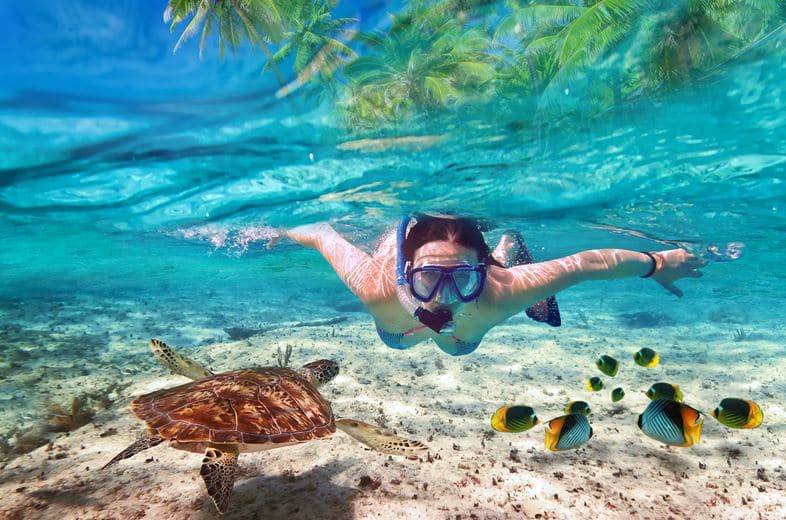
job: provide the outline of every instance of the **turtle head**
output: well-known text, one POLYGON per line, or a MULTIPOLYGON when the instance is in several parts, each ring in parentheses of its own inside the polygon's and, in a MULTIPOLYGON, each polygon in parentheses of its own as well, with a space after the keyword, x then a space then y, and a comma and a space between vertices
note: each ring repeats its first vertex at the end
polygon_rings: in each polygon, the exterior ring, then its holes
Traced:
POLYGON ((321 385, 333 379, 339 372, 339 366, 337 362, 330 360, 317 360, 303 366, 299 371, 299 373, 315 386, 321 385))

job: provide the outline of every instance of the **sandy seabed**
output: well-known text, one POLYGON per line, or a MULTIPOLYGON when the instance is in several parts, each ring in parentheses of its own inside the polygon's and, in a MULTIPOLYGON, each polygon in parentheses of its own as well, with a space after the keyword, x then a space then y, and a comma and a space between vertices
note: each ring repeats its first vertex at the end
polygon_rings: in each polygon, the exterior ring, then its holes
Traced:
MULTIPOLYGON (((46 327, 33 321, 41 312, 31 303, 3 308, 5 342, 13 345, 14 361, 4 361, 1 423, 7 453, 0 469, 0 519, 204 519, 218 517, 199 476, 201 456, 158 446, 104 470, 98 469, 144 431, 126 405, 138 395, 187 381, 157 365, 145 346, 149 337, 158 337, 217 371, 276 363, 277 350, 293 345, 293 366, 323 357, 340 361, 342 373, 322 390, 338 416, 362 419, 426 443, 431 451, 417 461, 372 452, 340 432, 325 440, 240 456, 240 472, 226 519, 459 519, 534 518, 550 519, 651 518, 781 519, 786 517, 786 482, 784 432, 786 380, 782 330, 751 333, 733 323, 708 322, 688 325, 648 323, 646 315, 630 317, 626 327, 616 315, 574 318, 557 330, 517 316, 489 333, 476 353, 458 359, 445 355, 429 342, 404 352, 386 348, 376 337, 370 317, 362 312, 336 312, 339 322, 327 325, 267 321, 265 333, 232 342, 223 333, 219 310, 200 309, 200 321, 178 312, 174 302, 149 302, 141 311, 134 302, 95 305, 87 300, 61 303, 57 319, 46 327), (762 405, 766 421, 756 430, 730 430, 707 415, 700 445, 690 448, 666 447, 644 436, 636 426, 637 416, 649 402, 643 391, 658 380, 680 384, 688 404, 708 412, 724 397, 750 397, 762 405), (594 438, 577 450, 554 453, 543 449, 543 424, 521 434, 495 433, 489 426, 490 415, 502 404, 530 404, 544 421, 562 414, 563 405, 578 398, 591 404, 594 438), (48 443, 21 455, 13 451, 46 416, 45 402, 67 403, 78 395, 95 414, 91 422, 69 433, 47 434, 48 443), (598 394, 583 388, 586 377, 599 374, 593 360, 602 353, 621 360, 620 373, 598 394), (660 351, 661 365, 649 370, 634 365, 631 354, 645 345, 660 351), (620 403, 611 403, 609 392, 618 385, 628 393, 620 403), (35 350, 55 345, 48 358, 35 350)), ((264 302, 279 310, 286 302, 264 302)))

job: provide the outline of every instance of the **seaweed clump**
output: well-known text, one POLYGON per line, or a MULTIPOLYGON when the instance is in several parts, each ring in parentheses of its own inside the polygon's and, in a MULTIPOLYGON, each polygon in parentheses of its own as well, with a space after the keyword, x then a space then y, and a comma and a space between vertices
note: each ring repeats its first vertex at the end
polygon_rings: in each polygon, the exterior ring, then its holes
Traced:
POLYGON ((87 424, 92 420, 94 413, 90 410, 82 407, 82 400, 78 397, 74 397, 72 402, 70 411, 66 411, 60 404, 56 403, 51 404, 49 408, 49 417, 47 423, 49 431, 56 432, 68 432, 73 431, 87 424))
POLYGON ((738 342, 748 341, 752 339, 753 334, 750 332, 743 328, 740 328, 735 331, 733 335, 733 341, 738 342))
POLYGON ((8 439, 4 438, 0 438, 0 463, 4 463, 18 456, 32 451, 50 442, 48 435, 42 428, 38 427, 23 433, 18 432, 13 435, 14 441, 10 442, 11 435, 8 439))
POLYGON ((625 326, 632 329, 651 328, 669 326, 675 325, 675 321, 667 314, 659 312, 653 312, 644 311, 640 312, 621 314, 619 317, 625 326))
POLYGON ((289 367, 291 363, 291 356, 293 347, 291 344, 287 344, 284 352, 279 345, 277 348, 277 361, 279 367, 289 367))

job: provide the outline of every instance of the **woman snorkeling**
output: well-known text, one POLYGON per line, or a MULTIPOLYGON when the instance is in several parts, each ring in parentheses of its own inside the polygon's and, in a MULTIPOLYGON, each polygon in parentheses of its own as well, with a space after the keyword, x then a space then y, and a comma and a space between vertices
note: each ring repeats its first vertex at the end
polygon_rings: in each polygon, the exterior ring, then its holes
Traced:
POLYGON ((584 281, 617 279, 636 276, 651 278, 678 297, 683 294, 673 283, 682 278, 703 276, 699 269, 705 262, 682 249, 648 252, 613 249, 588 250, 554 260, 534 263, 521 236, 515 232, 506 232, 493 252, 486 243, 478 222, 470 218, 419 214, 414 217, 403 217, 396 230, 382 236, 372 256, 353 245, 326 223, 306 225, 283 231, 282 235, 304 246, 316 249, 330 264, 347 287, 366 305, 375 321, 378 334, 384 343, 393 348, 406 349, 430 338, 445 352, 452 355, 465 355, 475 350, 487 331, 504 320, 525 310, 530 318, 556 326, 560 325, 559 311, 554 295, 565 288, 584 281))

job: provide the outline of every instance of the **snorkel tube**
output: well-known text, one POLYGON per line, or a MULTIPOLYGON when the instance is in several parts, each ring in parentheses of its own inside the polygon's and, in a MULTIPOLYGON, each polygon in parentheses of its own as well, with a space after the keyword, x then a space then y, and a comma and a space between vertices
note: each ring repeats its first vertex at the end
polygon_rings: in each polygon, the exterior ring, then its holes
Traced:
POLYGON ((430 311, 417 304, 413 299, 407 287, 406 270, 403 247, 408 226, 411 220, 411 216, 403 216, 400 221, 397 230, 396 293, 401 304, 408 313, 416 318, 424 325, 440 334, 447 335, 452 335, 456 329, 450 309, 439 309, 435 312, 430 311))

